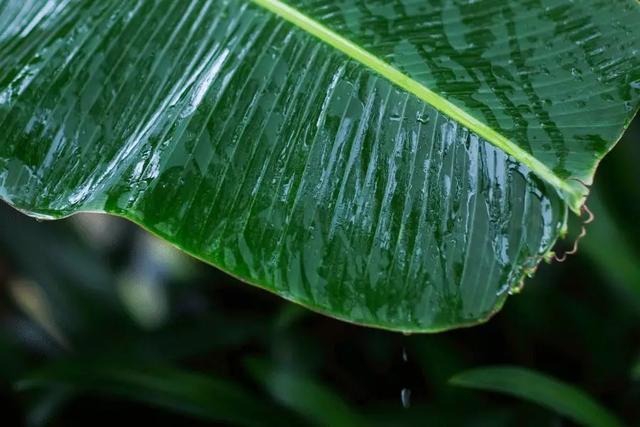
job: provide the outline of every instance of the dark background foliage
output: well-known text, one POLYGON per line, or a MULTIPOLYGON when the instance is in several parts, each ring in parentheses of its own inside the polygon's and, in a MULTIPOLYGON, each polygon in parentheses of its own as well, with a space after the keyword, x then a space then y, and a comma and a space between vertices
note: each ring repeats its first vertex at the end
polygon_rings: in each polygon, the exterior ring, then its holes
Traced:
MULTIPOLYGON (((100 215, 80 215, 58 222, 37 222, 2 204, 0 210, 0 406, 4 425, 99 426, 139 420, 155 425, 438 425, 571 425, 567 420, 534 404, 495 394, 458 388, 446 383, 452 375, 469 368, 498 364, 516 365, 552 375, 591 394, 630 425, 640 425, 640 176, 640 121, 636 120, 615 150, 603 161, 588 204, 595 216, 577 254, 562 264, 542 265, 534 278, 528 280, 522 293, 509 299, 504 309, 486 324, 436 335, 407 336, 350 325, 302 309, 265 292, 246 285, 176 251, 124 220, 100 215)), ((576 219, 571 228, 573 235, 557 247, 558 251, 567 250, 581 225, 576 219)))

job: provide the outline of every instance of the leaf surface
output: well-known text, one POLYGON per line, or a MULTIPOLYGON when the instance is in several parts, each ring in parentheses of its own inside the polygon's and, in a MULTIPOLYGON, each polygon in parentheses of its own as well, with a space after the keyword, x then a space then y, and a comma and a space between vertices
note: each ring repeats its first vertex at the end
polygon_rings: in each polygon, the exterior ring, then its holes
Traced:
POLYGON ((476 323, 489 317, 535 268, 565 229, 568 209, 579 212, 599 159, 613 146, 640 104, 640 4, 635 0, 567 2, 563 1, 338 1, 212 0, 176 1, 5 0, 0 7, 0 197, 22 211, 45 218, 58 218, 80 211, 105 212, 126 217, 195 256, 242 279, 318 311, 353 322, 403 331, 435 331, 476 323))

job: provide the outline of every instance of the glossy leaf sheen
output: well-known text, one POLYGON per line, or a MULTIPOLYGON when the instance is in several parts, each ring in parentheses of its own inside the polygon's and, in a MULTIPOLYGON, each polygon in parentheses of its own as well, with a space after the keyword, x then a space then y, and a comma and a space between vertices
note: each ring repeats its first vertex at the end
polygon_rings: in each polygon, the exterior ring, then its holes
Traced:
POLYGON ((494 313, 552 246, 565 227, 567 208, 579 210, 586 189, 579 182, 590 183, 598 161, 614 144, 640 103, 640 7, 636 0, 427 2, 420 0, 387 2, 349 1, 293 1, 287 5, 330 35, 321 40, 286 13, 278 1, 211 0, 173 1, 5 0, 0 6, 0 196, 20 210, 51 219, 82 211, 108 212, 128 218, 188 252, 240 278, 319 311, 353 322, 406 331, 434 331, 479 322, 494 313), (401 73, 408 83, 400 86, 348 49, 332 46, 332 34, 341 37, 401 73), (484 140, 480 126, 463 126, 447 106, 454 106, 519 149, 505 151, 498 140, 484 140), (427 103, 412 87, 431 89, 442 102, 427 103))

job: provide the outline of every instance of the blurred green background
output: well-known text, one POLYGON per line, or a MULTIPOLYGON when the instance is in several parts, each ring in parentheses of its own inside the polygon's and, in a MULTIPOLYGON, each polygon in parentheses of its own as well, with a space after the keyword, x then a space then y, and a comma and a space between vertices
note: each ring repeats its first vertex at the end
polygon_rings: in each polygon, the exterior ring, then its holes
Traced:
MULTIPOLYGON (((603 162, 588 204, 595 216, 577 254, 562 264, 542 265, 520 294, 509 299, 504 309, 486 324, 441 334, 405 336, 351 325, 318 315, 240 282, 177 251, 124 220, 101 215, 78 215, 58 222, 38 222, 0 204, 0 406, 5 426, 104 426, 140 419, 156 426, 193 425, 313 425, 448 426, 573 425, 566 418, 533 403, 508 396, 456 387, 447 382, 455 374, 475 367, 509 364, 542 372, 573 385, 590 394, 629 425, 640 425, 640 143, 640 121, 636 119, 621 142, 603 162)), ((569 249, 581 225, 575 219, 570 237, 558 246, 558 252, 569 249)))

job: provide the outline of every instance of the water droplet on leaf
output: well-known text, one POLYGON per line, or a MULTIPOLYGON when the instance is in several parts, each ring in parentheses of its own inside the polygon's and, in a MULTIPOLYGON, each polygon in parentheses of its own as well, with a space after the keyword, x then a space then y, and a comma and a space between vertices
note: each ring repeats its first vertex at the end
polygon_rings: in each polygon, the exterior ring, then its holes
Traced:
POLYGON ((582 79, 582 72, 578 69, 574 67, 571 70, 572 77, 573 75, 575 79, 581 81, 582 79))
POLYGON ((425 114, 424 116, 422 113, 417 113, 416 118, 417 121, 423 124, 427 124, 429 121, 429 116, 425 114))

